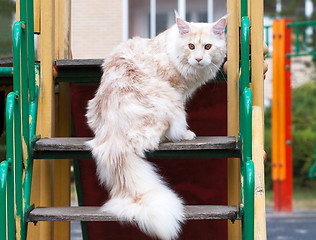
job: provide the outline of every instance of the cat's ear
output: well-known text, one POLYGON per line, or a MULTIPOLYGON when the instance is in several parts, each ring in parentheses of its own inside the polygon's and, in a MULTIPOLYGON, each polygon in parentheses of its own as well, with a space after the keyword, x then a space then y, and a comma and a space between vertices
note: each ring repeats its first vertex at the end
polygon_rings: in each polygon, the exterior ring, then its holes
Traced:
POLYGON ((227 22, 227 17, 228 19, 229 14, 228 14, 224 16, 216 22, 214 24, 212 28, 213 33, 217 35, 222 35, 225 31, 226 26, 227 22))
POLYGON ((176 21, 177 25, 180 35, 182 36, 190 32, 191 30, 189 24, 185 20, 181 19, 179 15, 175 9, 176 21))

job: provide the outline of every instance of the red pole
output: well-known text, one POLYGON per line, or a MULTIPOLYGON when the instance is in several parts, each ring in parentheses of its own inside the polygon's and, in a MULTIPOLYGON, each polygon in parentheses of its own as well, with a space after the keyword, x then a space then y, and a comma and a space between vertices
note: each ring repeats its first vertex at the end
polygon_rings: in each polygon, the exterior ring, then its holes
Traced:
POLYGON ((286 161, 285 159, 286 165, 286 177, 284 181, 284 187, 282 196, 283 200, 282 209, 283 212, 292 212, 292 170, 292 112, 291 95, 292 97, 291 90, 291 60, 289 56, 287 57, 286 55, 291 53, 291 28, 286 26, 286 25, 292 21, 289 19, 284 19, 284 32, 285 48, 284 52, 285 56, 285 111, 285 151, 286 161))

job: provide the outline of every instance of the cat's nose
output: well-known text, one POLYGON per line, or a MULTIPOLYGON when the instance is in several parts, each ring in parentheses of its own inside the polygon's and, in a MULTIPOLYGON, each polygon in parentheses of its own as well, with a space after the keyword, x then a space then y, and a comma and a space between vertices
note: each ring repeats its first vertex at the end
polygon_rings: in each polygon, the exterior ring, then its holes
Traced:
POLYGON ((202 59, 200 58, 196 58, 194 59, 198 62, 202 61, 202 59))

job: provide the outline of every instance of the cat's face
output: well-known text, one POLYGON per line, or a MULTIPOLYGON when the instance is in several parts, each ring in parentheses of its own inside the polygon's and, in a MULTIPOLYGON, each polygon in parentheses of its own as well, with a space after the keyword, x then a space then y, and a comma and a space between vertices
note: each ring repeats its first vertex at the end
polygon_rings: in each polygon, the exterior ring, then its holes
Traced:
POLYGON ((183 51, 184 57, 190 65, 196 68, 203 68, 208 67, 214 64, 216 65, 221 64, 225 55, 226 50, 225 33, 224 33, 226 25, 226 17, 221 18, 220 20, 213 24, 209 23, 189 23, 185 21, 178 17, 177 20, 177 26, 179 31, 180 37, 179 46, 183 51))

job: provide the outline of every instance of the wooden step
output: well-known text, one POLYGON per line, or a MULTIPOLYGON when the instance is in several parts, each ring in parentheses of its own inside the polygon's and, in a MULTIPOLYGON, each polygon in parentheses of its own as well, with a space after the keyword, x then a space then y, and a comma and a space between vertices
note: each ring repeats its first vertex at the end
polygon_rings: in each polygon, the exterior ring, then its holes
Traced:
MULTIPOLYGON (((147 157, 184 157, 188 158, 195 157, 205 158, 216 157, 240 157, 240 152, 236 143, 235 137, 219 136, 221 137, 197 137, 196 139, 188 141, 170 142, 161 143, 157 151, 148 153, 147 157)), ((91 158, 91 150, 84 144, 92 138, 43 138, 38 140, 34 144, 33 157, 39 159, 52 159, 56 158, 60 159, 67 158, 91 158)))
MULTIPOLYGON (((60 60, 56 60, 55 64, 58 70, 58 74, 55 82, 72 82, 81 83, 98 84, 102 75, 102 70, 101 66, 104 60, 102 59, 64 59, 60 60)), ((215 79, 218 81, 226 81, 226 76, 221 68, 217 75, 215 79)))
POLYGON ((58 74, 55 82, 72 82, 81 83, 98 84, 102 75, 102 70, 101 66, 103 62, 103 59, 73 59, 69 60, 65 59, 62 60, 56 60, 55 64, 58 70, 58 74))
MULTIPOLYGON (((11 57, 7 58, 0 58, 0 68, 3 67, 13 67, 13 58, 11 57)), ((11 76, 0 76, 0 83, 2 86, 5 85, 12 85, 13 83, 13 75, 9 75, 11 76)))
MULTIPOLYGON (((39 207, 30 211, 26 217, 26 221, 30 222, 47 221, 117 221, 117 218, 113 216, 99 210, 99 207, 39 207)), ((219 219, 228 219, 234 222, 237 218, 237 206, 218 206, 204 205, 202 206, 186 206, 185 211, 185 216, 187 220, 219 219)))

